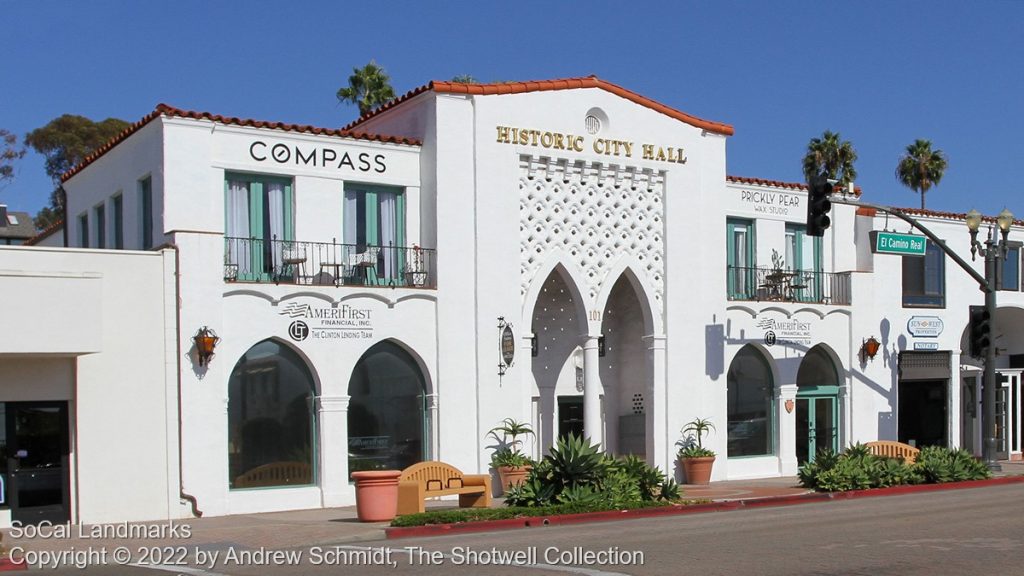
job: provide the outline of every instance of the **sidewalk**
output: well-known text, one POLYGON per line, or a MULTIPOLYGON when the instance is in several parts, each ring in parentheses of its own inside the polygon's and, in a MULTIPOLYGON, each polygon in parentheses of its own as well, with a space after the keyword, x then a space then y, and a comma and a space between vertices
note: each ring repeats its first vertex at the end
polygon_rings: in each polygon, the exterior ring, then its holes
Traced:
MULTIPOLYGON (((384 540, 387 523, 362 523, 357 520, 355 506, 329 509, 319 509, 188 519, 173 522, 190 527, 191 535, 187 538, 139 539, 133 540, 80 538, 78 526, 71 527, 72 535, 67 538, 10 538, 8 529, 3 531, 3 544, 8 549, 19 545, 28 550, 64 550, 74 547, 112 550, 117 547, 186 546, 204 550, 253 549, 264 547, 271 549, 341 544, 358 545, 359 541, 384 540)), ((704 486, 682 485, 684 498, 717 501, 727 501, 782 498, 810 492, 799 486, 796 477, 721 481, 704 486)), ((1002 462, 1003 470, 997 476, 1024 476, 1024 462, 1002 462)), ((454 505, 450 500, 428 503, 430 508, 445 508, 454 505)), ((151 522, 147 526, 166 525, 168 522, 151 522)), ((496 499, 496 506, 500 505, 500 499, 496 499)))

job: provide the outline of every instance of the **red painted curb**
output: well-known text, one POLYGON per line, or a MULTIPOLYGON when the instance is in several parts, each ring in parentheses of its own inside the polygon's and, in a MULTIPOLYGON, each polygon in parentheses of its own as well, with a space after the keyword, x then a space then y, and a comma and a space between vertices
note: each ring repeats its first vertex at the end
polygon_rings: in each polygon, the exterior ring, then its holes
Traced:
POLYGON ((20 561, 16 562, 12 560, 8 557, 0 558, 0 571, 15 571, 28 570, 28 565, 24 561, 20 561))
POLYGON ((713 512, 724 512, 750 508, 774 507, 869 497, 897 495, 926 492, 978 488, 992 486, 1024 483, 1024 476, 1009 476, 985 480, 915 485, 832 493, 820 492, 742 500, 736 500, 689 505, 677 505, 627 510, 616 510, 596 512, 448 524, 438 524, 410 527, 385 527, 385 535, 389 539, 481 532, 505 529, 566 525, 713 512))

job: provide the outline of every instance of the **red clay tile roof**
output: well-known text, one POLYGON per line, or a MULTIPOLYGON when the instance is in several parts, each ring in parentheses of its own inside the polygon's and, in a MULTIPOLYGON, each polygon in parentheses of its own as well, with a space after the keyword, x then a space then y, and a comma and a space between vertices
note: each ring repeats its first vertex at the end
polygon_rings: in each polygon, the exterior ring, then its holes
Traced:
POLYGON ((416 139, 397 136, 390 136, 346 129, 325 128, 303 125, 228 117, 209 113, 183 110, 162 103, 157 105, 156 109, 133 124, 88 156, 80 163, 62 175, 61 180, 66 181, 128 137, 156 118, 161 116, 186 118, 200 120, 208 120, 222 124, 281 130, 389 143, 420 146, 421 142, 416 139))
POLYGON ((55 222, 45 229, 37 234, 35 236, 24 242, 25 247, 35 245, 62 229, 64 225, 64 220, 62 219, 55 222))
POLYGON ((516 94, 539 91, 548 91, 587 88, 599 88, 678 120, 708 131, 728 136, 734 135, 734 128, 727 124, 700 119, 665 105, 609 82, 600 79, 595 76, 533 81, 480 84, 440 81, 432 81, 388 102, 346 126, 345 129, 350 129, 386 111, 394 108, 422 93, 429 91, 443 93, 487 95, 516 94))
MULTIPOLYGON (((736 183, 754 185, 801 190, 807 190, 808 186, 804 183, 787 182, 757 178, 741 177, 737 176, 727 175, 726 178, 727 182, 732 182, 736 183)), ((855 186, 854 195, 859 197, 862 193, 862 189, 858 186, 855 186)))
MULTIPOLYGON (((915 208, 899 208, 900 211, 908 214, 929 217, 956 220, 966 220, 966 213, 962 213, 939 211, 915 208)), ((983 215, 982 218, 984 222, 996 223, 996 217, 983 215)), ((1014 220, 1014 225, 1020 226, 1024 226, 1024 220, 1014 220)))

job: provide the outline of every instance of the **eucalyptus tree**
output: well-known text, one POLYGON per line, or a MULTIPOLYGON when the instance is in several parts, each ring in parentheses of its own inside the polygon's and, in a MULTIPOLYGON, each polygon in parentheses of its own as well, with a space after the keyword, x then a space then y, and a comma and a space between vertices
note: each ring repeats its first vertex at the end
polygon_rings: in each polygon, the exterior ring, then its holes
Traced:
POLYGON ((820 138, 813 138, 809 141, 806 154, 803 159, 803 170, 805 178, 809 182, 814 176, 823 175, 827 178, 837 180, 841 186, 855 181, 857 175, 854 163, 857 159, 857 154, 850 141, 843 141, 839 133, 826 130, 820 138))
POLYGON ((390 82, 390 78, 384 69, 372 60, 362 68, 354 68, 353 73, 348 80, 348 86, 338 90, 337 97, 340 102, 354 103, 358 106, 361 116, 365 115, 375 108, 395 98, 395 93, 390 82))
POLYGON ((912 144, 907 146, 899 161, 895 173, 897 180, 909 188, 920 194, 921 202, 921 209, 925 209, 925 195, 933 187, 939 184, 948 165, 947 157, 941 150, 933 149, 931 141, 923 139, 918 139, 912 144))

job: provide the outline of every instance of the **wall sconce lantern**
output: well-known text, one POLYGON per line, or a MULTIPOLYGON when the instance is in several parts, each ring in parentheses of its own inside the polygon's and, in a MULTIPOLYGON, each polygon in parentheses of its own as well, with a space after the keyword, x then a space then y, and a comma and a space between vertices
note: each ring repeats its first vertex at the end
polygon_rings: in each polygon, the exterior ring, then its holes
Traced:
POLYGON ((531 338, 531 356, 535 358, 539 356, 539 345, 538 338, 535 333, 531 338))
POLYGON ((220 339, 213 330, 208 328, 207 326, 203 326, 192 339, 196 348, 200 366, 207 365, 214 355, 215 348, 220 339))
POLYGON ((606 349, 605 336, 601 335, 598 339, 598 351, 599 357, 606 357, 606 349))
POLYGON ((877 353, 881 345, 879 341, 873 336, 868 339, 862 341, 861 355, 862 361, 873 360, 877 353))

